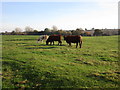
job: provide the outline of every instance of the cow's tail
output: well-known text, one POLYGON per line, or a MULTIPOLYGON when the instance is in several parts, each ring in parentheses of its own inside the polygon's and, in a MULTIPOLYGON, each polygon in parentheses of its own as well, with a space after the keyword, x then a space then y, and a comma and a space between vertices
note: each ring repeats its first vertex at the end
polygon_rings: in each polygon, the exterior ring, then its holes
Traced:
POLYGON ((82 48, 82 42, 83 44, 82 40, 82 36, 80 36, 80 48, 82 48))

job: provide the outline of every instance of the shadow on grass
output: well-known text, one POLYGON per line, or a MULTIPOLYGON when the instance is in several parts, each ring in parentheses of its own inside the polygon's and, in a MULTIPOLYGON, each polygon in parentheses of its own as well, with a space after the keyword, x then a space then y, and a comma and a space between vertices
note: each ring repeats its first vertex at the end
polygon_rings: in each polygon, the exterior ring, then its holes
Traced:
POLYGON ((56 47, 28 47, 26 48, 24 49, 49 49, 58 48, 56 47))
MULTIPOLYGON (((6 59, 10 61, 13 61, 14 59, 14 62, 25 63, 27 62, 24 61, 15 59, 8 57, 2 57, 2 59, 6 59)), ((3 62, 6 63, 8 62, 3 62)))
MULTIPOLYGON (((60 46, 58 45, 48 45, 42 44, 40 45, 24 45, 25 47, 25 49, 49 49, 58 48, 60 46)), ((60 45, 63 46, 67 46, 65 45, 60 45)))
MULTIPOLYGON (((14 61, 10 60, 12 61, 2 61, 3 67, 8 66, 10 67, 12 71, 15 71, 13 72, 11 77, 9 76, 11 79, 10 81, 12 85, 13 83, 15 89, 16 88, 22 88, 22 85, 24 84, 24 86, 27 86, 25 85, 30 86, 30 88, 34 88, 32 87, 35 86, 37 82, 36 78, 37 78, 39 74, 38 75, 38 71, 37 73, 36 71, 33 66, 32 68, 29 64, 25 64, 14 61), (26 80, 30 82, 25 83, 19 83, 22 81, 20 80, 26 80), (15 77, 19 75, 21 77, 15 77), (17 78, 17 82, 16 80, 17 78)), ((3 76, 4 78, 4 73, 9 72, 9 69, 7 68, 3 68, 3 76)), ((7 79, 3 79, 3 83, 5 80, 7 79)), ((8 87, 9 89, 9 86, 8 87)))
POLYGON ((87 76, 89 78, 95 79, 99 81, 110 82, 114 83, 115 85, 119 85, 119 79, 118 81, 119 76, 117 75, 120 73, 116 72, 118 73, 115 72, 111 73, 106 72, 104 73, 93 73, 87 76), (116 73, 116 74, 115 75, 115 73, 116 73))
POLYGON ((25 46, 32 46, 30 47, 37 46, 48 46, 44 44, 40 44, 42 45, 22 45, 25 46))
POLYGON ((17 44, 28 44, 26 43, 14 43, 17 44))
POLYGON ((37 39, 13 39, 9 40, 4 40, 7 41, 26 41, 35 40, 37 39))
MULTIPOLYGON (((24 88, 28 88, 29 85, 29 88, 35 88, 33 89, 38 88, 38 89, 43 88, 60 88, 61 86, 65 87, 67 83, 68 84, 72 84, 71 85, 74 83, 76 82, 74 82, 69 80, 65 77, 59 78, 53 73, 48 71, 42 71, 41 69, 41 71, 34 67, 36 66, 33 66, 33 63, 24 64, 22 63, 18 63, 14 61, 3 61, 3 65, 6 66, 10 66, 12 70, 13 72, 14 70, 14 72, 11 78, 13 78, 9 81, 14 85, 15 88, 22 88, 23 84, 24 86, 24 88), (22 76, 18 78, 17 76, 16 78, 17 75, 22 76), (23 81, 19 81, 22 80, 19 78, 22 78, 23 81), (23 82, 25 81, 27 80, 27 82, 23 82), (17 82, 16 80, 17 78, 17 82)), ((7 70, 7 69, 4 68, 4 70, 8 71, 7 70)))

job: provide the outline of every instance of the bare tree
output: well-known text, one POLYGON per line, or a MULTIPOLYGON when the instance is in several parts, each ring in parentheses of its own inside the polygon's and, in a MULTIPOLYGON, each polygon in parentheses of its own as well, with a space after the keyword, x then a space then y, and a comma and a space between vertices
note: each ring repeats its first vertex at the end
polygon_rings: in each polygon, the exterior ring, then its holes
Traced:
POLYGON ((33 30, 34 29, 29 26, 26 26, 25 29, 26 32, 32 32, 33 30))
POLYGON ((53 25, 52 28, 53 31, 57 31, 58 30, 57 26, 53 25))
POLYGON ((16 28, 15 29, 16 34, 17 33, 22 32, 22 29, 18 27, 16 28))

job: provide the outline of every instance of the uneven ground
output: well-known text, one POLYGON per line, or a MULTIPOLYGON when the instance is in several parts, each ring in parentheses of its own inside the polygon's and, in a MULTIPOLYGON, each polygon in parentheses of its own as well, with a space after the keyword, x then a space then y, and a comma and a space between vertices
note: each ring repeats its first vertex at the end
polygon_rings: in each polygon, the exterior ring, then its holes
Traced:
POLYGON ((80 50, 80 48, 75 48, 75 44, 72 44, 72 47, 69 47, 63 39, 63 44, 62 46, 58 46, 56 41, 56 45, 52 46, 47 46, 45 45, 45 41, 42 43, 36 43, 36 40, 39 36, 15 35, 3 35, 2 38, 3 42, 2 43, 2 65, 3 73, 2 71, 3 84, 3 88, 118 88, 119 84, 118 78, 120 74, 118 63, 118 36, 109 36, 87 37, 83 37, 83 46, 80 50))

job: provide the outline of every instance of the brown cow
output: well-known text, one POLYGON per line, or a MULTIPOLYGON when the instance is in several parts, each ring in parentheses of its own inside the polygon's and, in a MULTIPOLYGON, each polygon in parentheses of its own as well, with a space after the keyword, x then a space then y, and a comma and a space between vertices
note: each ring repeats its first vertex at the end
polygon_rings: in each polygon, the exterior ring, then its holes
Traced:
POLYGON ((61 45, 62 43, 61 38, 62 40, 62 36, 60 35, 53 35, 49 36, 49 37, 46 42, 46 45, 48 45, 50 41, 50 45, 53 43, 54 46, 54 41, 58 41, 58 45, 61 45))
POLYGON ((78 35, 67 35, 69 36, 64 36, 64 41, 65 39, 67 43, 71 46, 71 43, 76 43, 76 49, 78 45, 78 42, 81 49, 82 45, 82 36, 78 35))

